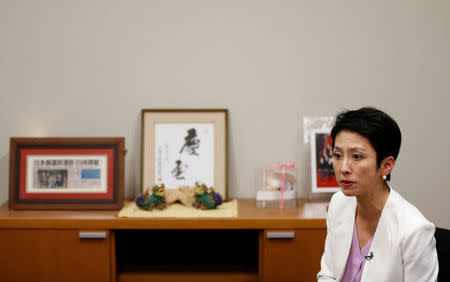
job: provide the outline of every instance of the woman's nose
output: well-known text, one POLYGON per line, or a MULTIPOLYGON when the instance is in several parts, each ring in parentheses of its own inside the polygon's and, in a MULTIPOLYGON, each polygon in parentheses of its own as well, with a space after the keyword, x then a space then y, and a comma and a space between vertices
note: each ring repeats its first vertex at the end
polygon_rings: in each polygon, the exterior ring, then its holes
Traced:
POLYGON ((341 165, 340 170, 342 174, 347 174, 351 173, 351 169, 348 159, 344 158, 342 161, 341 165))

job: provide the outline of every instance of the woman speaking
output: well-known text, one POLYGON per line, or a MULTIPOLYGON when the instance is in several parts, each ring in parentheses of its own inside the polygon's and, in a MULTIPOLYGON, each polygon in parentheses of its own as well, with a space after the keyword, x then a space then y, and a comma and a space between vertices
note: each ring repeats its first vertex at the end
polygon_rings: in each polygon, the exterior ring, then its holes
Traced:
POLYGON ((324 252, 321 261, 321 269, 317 276, 319 281, 414 281, 436 281, 438 273, 438 262, 434 235, 435 227, 411 204, 400 195, 388 184, 399 152, 401 141, 401 132, 396 122, 385 113, 374 108, 365 107, 354 111, 348 111, 338 114, 331 132, 333 144, 333 167, 341 190, 333 195, 329 206, 327 220, 327 234, 324 252))

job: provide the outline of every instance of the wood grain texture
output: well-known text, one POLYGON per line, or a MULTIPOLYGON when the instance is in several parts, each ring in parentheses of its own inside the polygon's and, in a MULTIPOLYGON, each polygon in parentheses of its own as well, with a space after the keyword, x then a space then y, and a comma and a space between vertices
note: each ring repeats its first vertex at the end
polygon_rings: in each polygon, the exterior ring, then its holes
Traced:
POLYGON ((326 229, 302 229, 300 230, 265 230, 263 241, 263 253, 262 276, 264 282, 277 281, 317 281, 316 276, 320 269, 320 260, 324 249, 324 245, 326 234, 326 229), (271 239, 267 238, 267 232, 287 232, 285 231, 295 232, 295 238, 289 239, 271 239))
POLYGON ((118 282, 162 282, 160 281, 169 282, 258 282, 258 275, 255 273, 233 273, 227 272, 205 273, 197 273, 183 272, 175 273, 171 272, 161 273, 132 273, 122 273, 119 275, 118 282))
POLYGON ((110 262, 110 246, 109 231, 106 239, 79 239, 78 234, 79 230, 0 230, 0 281, 18 282, 25 281, 51 282, 54 281, 89 281, 110 282, 111 271, 110 262))
MULTIPOLYGON (((328 202, 299 200, 297 209, 258 209, 254 199, 238 199, 238 218, 182 218, 117 218, 117 211, 48 211, 8 210, 7 202, 0 207, 0 281, 159 281, 238 281, 242 282, 299 281, 315 281, 315 274, 318 272, 326 234, 326 215, 328 202), (167 258, 163 264, 147 263, 149 259, 135 260, 136 255, 126 250, 140 250, 142 246, 154 247, 149 241, 151 237, 157 242, 164 242, 165 238, 184 238, 168 252, 175 253, 180 250, 186 254, 181 261, 174 261, 167 258), (199 256, 186 265, 183 261, 188 261, 193 249, 184 246, 205 239, 204 234, 212 238, 207 245, 212 245, 215 239, 222 243, 214 257, 206 261, 199 256), (78 231, 107 231, 107 239, 82 241, 78 237, 78 231), (290 240, 266 238, 267 232, 295 232, 295 238, 290 240), (227 258, 219 257, 223 253, 227 253, 227 258), (192 267, 192 263, 197 263, 201 266, 192 267)), ((170 243, 166 242, 161 245, 161 255, 170 243)))
POLYGON ((307 201, 303 199, 298 201, 298 208, 294 209, 265 209, 257 208, 255 199, 238 199, 238 218, 197 218, 193 219, 189 218, 117 218, 118 211, 36 211, 8 210, 7 203, 0 207, 0 228, 30 228, 34 229, 47 228, 70 229, 76 228, 97 229, 244 229, 288 229, 317 228, 326 228, 326 212, 328 201, 323 200, 307 201))

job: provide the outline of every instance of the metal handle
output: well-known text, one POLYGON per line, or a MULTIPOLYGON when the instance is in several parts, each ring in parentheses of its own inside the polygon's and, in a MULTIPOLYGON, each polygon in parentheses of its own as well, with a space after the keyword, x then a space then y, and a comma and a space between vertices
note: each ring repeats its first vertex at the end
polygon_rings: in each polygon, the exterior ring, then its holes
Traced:
POLYGON ((107 237, 107 233, 105 232, 79 232, 79 238, 82 239, 106 239, 107 237))
POLYGON ((295 238, 295 232, 267 232, 267 234, 266 235, 268 239, 291 239, 295 238))

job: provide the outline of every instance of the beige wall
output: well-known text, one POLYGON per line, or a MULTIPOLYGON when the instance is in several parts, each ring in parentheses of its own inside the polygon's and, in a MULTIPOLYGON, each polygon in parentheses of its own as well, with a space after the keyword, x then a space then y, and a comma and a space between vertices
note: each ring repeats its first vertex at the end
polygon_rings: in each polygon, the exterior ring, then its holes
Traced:
POLYGON ((393 186, 437 225, 450 228, 450 166, 449 133, 450 110, 450 1, 440 1, 314 1, 120 1, 0 0, 0 202, 6 201, 8 194, 9 136, 125 136, 128 153, 126 159, 126 197, 133 197, 138 193, 140 148, 140 109, 145 108, 229 108, 229 196, 234 197, 254 197, 256 167, 280 161, 296 160, 301 184, 300 193, 304 196, 308 194, 309 178, 305 147, 302 140, 303 116, 333 115, 342 109, 370 105, 384 109, 396 119, 403 131, 404 141, 392 181, 393 186))

